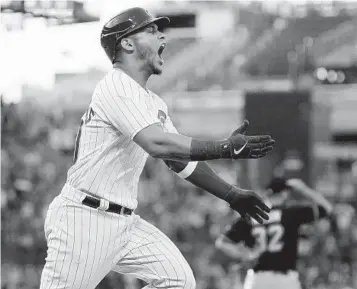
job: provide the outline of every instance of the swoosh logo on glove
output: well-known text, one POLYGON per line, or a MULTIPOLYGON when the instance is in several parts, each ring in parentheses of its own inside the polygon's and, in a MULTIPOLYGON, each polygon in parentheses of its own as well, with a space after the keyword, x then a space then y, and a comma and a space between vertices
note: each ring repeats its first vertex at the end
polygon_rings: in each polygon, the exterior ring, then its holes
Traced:
POLYGON ((241 153, 247 145, 248 143, 247 141, 244 146, 240 149, 239 150, 235 149, 233 150, 235 151, 233 151, 235 155, 237 155, 241 153))

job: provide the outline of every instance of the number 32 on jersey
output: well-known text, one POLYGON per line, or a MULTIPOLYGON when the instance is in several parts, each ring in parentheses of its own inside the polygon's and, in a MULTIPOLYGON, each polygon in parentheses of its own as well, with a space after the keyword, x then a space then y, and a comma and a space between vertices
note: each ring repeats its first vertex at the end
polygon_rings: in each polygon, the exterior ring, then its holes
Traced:
POLYGON ((252 229, 252 234, 256 241, 256 249, 260 252, 268 252, 273 253, 281 251, 284 245, 282 236, 283 237, 285 230, 281 223, 276 223, 274 224, 270 224, 267 226, 257 226, 252 229))

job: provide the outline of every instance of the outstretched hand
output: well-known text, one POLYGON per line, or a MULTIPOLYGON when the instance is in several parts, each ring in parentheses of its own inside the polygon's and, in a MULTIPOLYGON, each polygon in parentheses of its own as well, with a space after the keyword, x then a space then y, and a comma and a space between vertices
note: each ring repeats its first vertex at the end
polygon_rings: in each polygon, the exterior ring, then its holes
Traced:
POLYGON ((227 195, 225 199, 229 203, 231 208, 235 211, 239 213, 245 220, 249 220, 251 217, 261 224, 266 220, 269 220, 269 215, 270 209, 259 195, 254 192, 250 190, 246 190, 233 186, 231 190, 227 195))
POLYGON ((249 125, 249 120, 244 120, 243 124, 239 128, 234 131, 228 139, 231 143, 233 147, 233 151, 232 156, 233 159, 255 159, 264 157, 265 155, 273 149, 275 142, 270 135, 266 135, 246 136, 245 134, 249 125))

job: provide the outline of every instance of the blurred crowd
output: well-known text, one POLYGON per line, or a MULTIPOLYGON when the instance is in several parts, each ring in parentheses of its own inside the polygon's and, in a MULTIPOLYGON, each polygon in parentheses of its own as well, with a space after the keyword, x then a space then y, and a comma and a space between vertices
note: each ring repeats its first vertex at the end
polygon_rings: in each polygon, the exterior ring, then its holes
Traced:
MULTIPOLYGON (((66 172, 72 161, 72 151, 76 130, 82 112, 62 113, 44 112, 34 104, 21 102, 20 104, 2 105, 1 197, 2 219, 1 233, 2 265, 2 289, 38 288, 42 268, 46 254, 46 244, 43 229, 43 225, 48 205, 59 192, 66 178, 66 172)), ((136 213, 158 227, 172 239, 187 259, 196 276, 198 289, 241 288, 241 279, 246 269, 215 250, 214 243, 219 234, 237 217, 224 202, 194 187, 170 172, 162 161, 149 158, 142 175, 139 194, 139 206, 136 213)), ((357 262, 356 246, 357 242, 357 223, 354 207, 348 204, 337 204, 336 209, 336 218, 321 221, 304 229, 301 233, 299 270, 306 288, 356 288, 357 262)), ((141 281, 110 273, 97 288, 117 288, 136 289, 143 286, 141 281)), ((238 163, 217 161, 213 165, 223 178, 239 185, 242 169, 238 163)))

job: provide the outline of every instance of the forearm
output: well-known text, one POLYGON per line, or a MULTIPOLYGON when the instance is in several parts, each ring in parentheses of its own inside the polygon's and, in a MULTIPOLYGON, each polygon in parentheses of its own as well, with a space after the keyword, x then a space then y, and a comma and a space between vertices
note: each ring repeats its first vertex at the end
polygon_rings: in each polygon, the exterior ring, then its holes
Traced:
POLYGON ((153 140, 150 145, 151 156, 162 159, 190 161, 190 155, 191 148, 192 138, 184 135, 172 133, 167 132, 154 139, 153 140))
POLYGON ((152 124, 136 133, 133 139, 136 143, 154 158, 167 159, 171 160, 200 161, 219 159, 232 159, 255 158, 263 158, 268 152, 272 150, 275 142, 269 135, 256 136, 247 136, 239 133, 240 127, 230 136, 226 139, 220 140, 200 140, 179 134, 175 133, 171 133, 164 131, 162 127, 157 124, 152 124))
POLYGON ((333 210, 333 205, 322 195, 316 191, 307 186, 306 184, 299 180, 295 180, 293 179, 288 181, 288 185, 298 192, 311 200, 316 204, 320 206, 325 210, 327 214, 330 214, 333 210))
POLYGON ((189 162, 176 161, 166 160, 165 162, 169 167, 172 170, 179 175, 183 173, 185 174, 180 176, 185 179, 194 185, 210 193, 223 200, 226 200, 227 193, 232 189, 232 185, 223 180, 217 173, 213 171, 211 167, 205 162, 198 162, 194 169, 190 168, 189 162))
POLYGON ((266 220, 268 220, 270 209, 258 195, 252 191, 239 188, 226 182, 214 172, 206 162, 194 162, 184 163, 175 161, 165 160, 166 164, 174 171, 182 177, 196 186, 227 202, 231 208, 240 214, 244 220, 250 223, 251 219, 252 218, 261 224, 266 220))
POLYGON ((225 158, 231 158, 233 148, 230 142, 226 140, 216 141, 210 141, 200 140, 178 134, 170 133, 164 133, 161 138, 157 138, 152 142, 150 150, 153 157, 157 158, 180 161, 201 161, 225 158))

